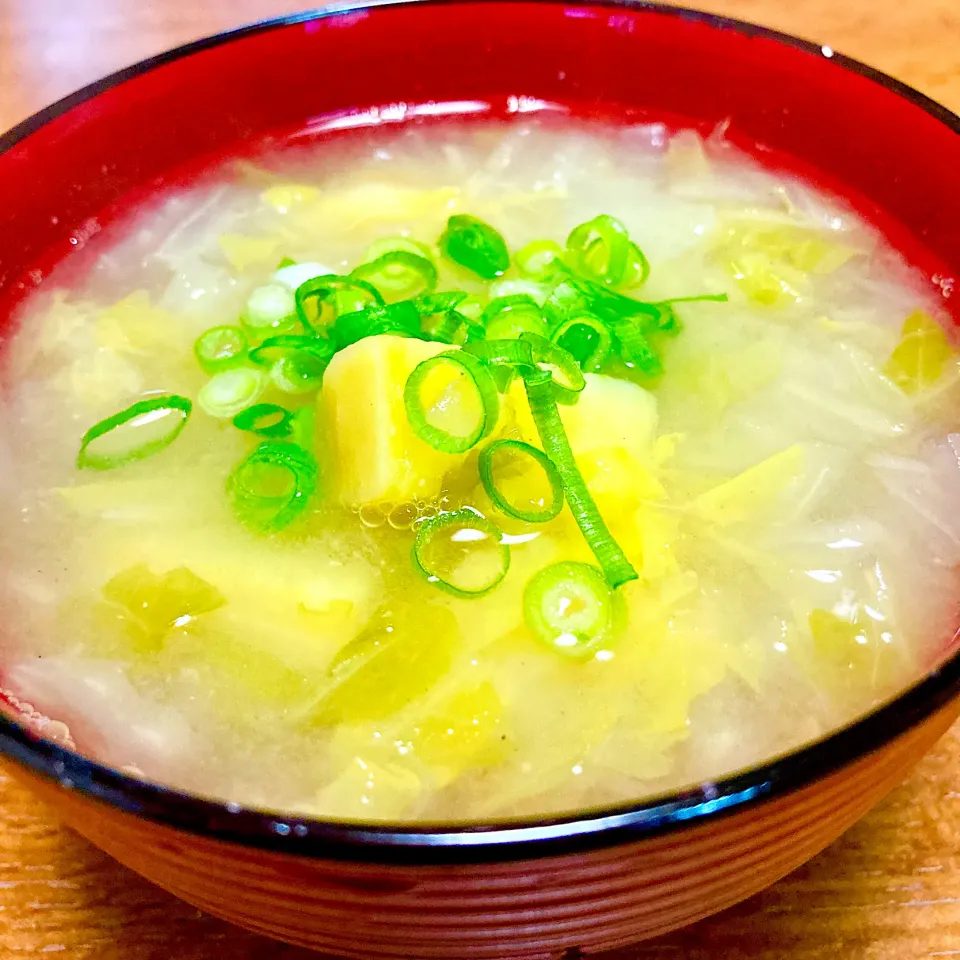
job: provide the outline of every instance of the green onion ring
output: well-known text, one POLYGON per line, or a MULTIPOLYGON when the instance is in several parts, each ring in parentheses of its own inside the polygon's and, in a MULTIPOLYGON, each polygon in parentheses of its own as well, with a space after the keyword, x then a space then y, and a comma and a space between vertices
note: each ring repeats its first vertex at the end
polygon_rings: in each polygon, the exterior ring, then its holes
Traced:
POLYGON ((364 338, 384 334, 391 334, 408 337, 419 337, 421 333, 421 317, 413 301, 406 300, 387 305, 372 305, 366 308, 339 316, 333 325, 332 336, 338 350, 343 349, 364 338))
POLYGON ((520 249, 514 256, 514 261, 519 272, 524 276, 534 280, 545 280, 552 274, 555 263, 561 261, 563 250, 555 241, 543 239, 532 241, 520 249))
POLYGON ((436 285, 438 276, 436 268, 430 260, 421 255, 402 250, 392 250, 371 261, 359 265, 351 272, 350 277, 370 283, 383 294, 390 294, 398 296, 413 296, 432 291, 436 285))
POLYGON ((581 369, 575 358, 567 351, 548 339, 537 334, 523 333, 520 338, 522 342, 528 342, 531 346, 533 360, 541 369, 545 367, 550 368, 555 397, 558 402, 570 405, 576 402, 586 383, 581 369), (557 373, 561 374, 565 382, 561 382, 557 377, 557 373))
POLYGON ((461 349, 440 353, 418 364, 407 379, 404 390, 404 404, 409 422, 415 434, 435 449, 445 453, 458 454, 468 450, 495 428, 499 414, 499 400, 495 382, 485 365, 475 357, 461 349), (476 390, 482 410, 480 420, 467 436, 457 436, 429 423, 426 412, 423 408, 420 395, 422 385, 435 366, 451 363, 461 367, 476 390))
POLYGON ((112 469, 152 456, 171 444, 184 428, 190 416, 194 404, 187 398, 179 395, 163 395, 139 401, 124 410, 96 423, 82 437, 76 463, 78 468, 105 470, 112 469), (141 420, 148 423, 157 421, 161 416, 169 416, 172 422, 166 433, 138 445, 130 445, 119 453, 98 453, 90 448, 99 440, 120 430, 127 432, 136 431, 141 420))
POLYGON ((235 513, 242 522, 259 532, 274 532, 287 526, 304 510, 318 486, 318 467, 315 459, 309 451, 294 443, 279 441, 264 441, 235 468, 226 483, 235 513), (278 491, 273 489, 278 479, 285 482, 286 488, 278 491))
POLYGON ((443 255, 486 280, 492 280, 500 276, 509 268, 510 262, 509 252, 500 233, 487 223, 468 215, 454 215, 449 218, 446 228, 439 241, 439 246, 443 255))
POLYGON ((244 361, 249 347, 248 340, 243 330, 239 327, 227 325, 211 327, 202 333, 194 343, 194 354, 202 370, 211 375, 238 365, 244 361))
POLYGON ((609 326, 600 319, 589 314, 579 314, 567 318, 554 327, 550 339, 560 347, 570 353, 578 362, 584 372, 597 372, 601 369, 611 353, 613 342, 609 326))
POLYGON ((425 577, 429 583, 457 597, 467 599, 478 598, 490 592, 505 578, 510 566, 510 547, 503 542, 501 530, 493 523, 475 511, 465 508, 453 512, 443 513, 433 518, 419 522, 412 552, 414 565, 425 577), (489 580, 478 586, 468 588, 445 579, 431 561, 429 552, 435 538, 442 536, 452 527, 459 527, 475 535, 463 539, 467 542, 474 541, 494 542, 498 549, 499 564, 489 580))
POLYGON ((486 446, 480 453, 478 466, 481 482, 490 500, 505 514, 513 518, 533 523, 540 523, 550 521, 559 514, 564 504, 563 482, 557 469, 544 452, 525 442, 512 439, 500 439, 486 446), (493 460, 496 454, 504 450, 510 450, 531 458, 542 468, 550 488, 551 498, 550 503, 540 510, 523 510, 510 503, 498 488, 494 474, 493 460))
POLYGON ((284 407, 270 403, 261 403, 250 407, 236 415, 233 419, 233 425, 239 429, 256 435, 275 439, 286 438, 292 434, 294 423, 294 414, 284 407))
POLYGON ((657 376, 662 373, 663 368, 660 360, 642 333, 633 318, 621 317, 612 322, 612 332, 618 346, 618 351, 623 361, 627 364, 638 369, 647 376, 657 376))
POLYGON ((321 323, 324 305, 335 298, 337 294, 346 291, 354 291, 362 295, 363 299, 377 305, 384 305, 384 299, 376 288, 364 281, 353 277, 331 274, 307 280, 295 290, 295 301, 297 314, 305 329, 309 331, 316 331, 329 325, 335 317, 321 323), (308 308, 310 303, 316 303, 312 317, 308 308))
POLYGON ((572 659, 584 659, 592 654, 605 642, 615 637, 624 623, 622 602, 613 591, 600 570, 589 564, 574 562, 560 562, 547 567, 534 575, 525 587, 523 602, 524 619, 531 632, 556 652, 572 659))
POLYGON ((614 287, 623 280, 631 253, 629 235, 622 222, 611 216, 602 214, 572 229, 567 239, 567 248, 573 260, 574 269, 582 275, 614 287))

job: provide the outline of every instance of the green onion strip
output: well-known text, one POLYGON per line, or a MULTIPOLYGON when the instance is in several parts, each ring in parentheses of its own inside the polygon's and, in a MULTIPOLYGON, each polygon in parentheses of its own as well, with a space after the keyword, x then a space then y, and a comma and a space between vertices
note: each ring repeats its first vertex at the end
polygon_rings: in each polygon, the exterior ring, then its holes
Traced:
POLYGON ((595 556, 608 582, 614 588, 639 576, 609 531, 590 493, 577 465, 564 428, 553 392, 552 376, 546 373, 523 380, 530 410, 546 455, 553 463, 561 477, 567 502, 587 544, 595 556))

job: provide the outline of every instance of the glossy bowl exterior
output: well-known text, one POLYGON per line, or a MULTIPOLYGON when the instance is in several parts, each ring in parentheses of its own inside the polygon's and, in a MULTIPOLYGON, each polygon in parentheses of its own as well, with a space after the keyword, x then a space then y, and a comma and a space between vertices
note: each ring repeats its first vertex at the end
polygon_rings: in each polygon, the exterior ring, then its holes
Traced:
MULTIPOLYGON (((205 41, 130 69, 47 110, 0 139, 0 318, 65 252, 83 246, 118 210, 224 156, 252 152, 293 131, 319 136, 332 128, 449 113, 515 114, 557 103, 577 114, 634 122, 667 118, 708 130, 727 122, 728 136, 841 192, 886 230, 946 296, 960 271, 960 120, 918 94, 824 49, 720 18, 645 5, 462 2, 366 8, 261 26, 205 41)), ((832 841, 895 785, 954 720, 960 708, 960 655, 945 652, 943 661, 921 683, 861 721, 804 750, 727 779, 635 805, 541 822, 390 828, 291 819, 180 794, 104 768, 0 716, 0 750, 71 825, 127 865, 201 908, 261 932, 337 954, 364 957, 549 957, 570 950, 597 951, 661 933, 733 904, 779 878, 832 841)))
POLYGON ((729 815, 630 842, 571 854, 474 863, 422 864, 341 861, 295 856, 201 837, 141 819, 107 805, 68 792, 44 779, 28 776, 30 785, 56 808, 66 822, 125 865, 201 909, 265 935, 340 956, 366 958, 556 958, 568 951, 588 953, 619 947, 675 929, 739 902, 779 879, 831 843, 903 779, 914 764, 949 727, 959 713, 955 702, 875 753, 805 787, 729 815))

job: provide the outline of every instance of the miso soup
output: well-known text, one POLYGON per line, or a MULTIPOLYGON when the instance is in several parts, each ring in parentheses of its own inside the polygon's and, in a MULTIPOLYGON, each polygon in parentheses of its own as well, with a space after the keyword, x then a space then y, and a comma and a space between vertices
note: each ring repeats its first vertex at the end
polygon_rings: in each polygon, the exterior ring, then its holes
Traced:
POLYGON ((656 125, 616 127, 533 116, 512 122, 418 123, 346 133, 222 167, 160 197, 85 242, 22 305, 3 365, 3 687, 55 722, 47 732, 112 765, 165 784, 240 803, 335 818, 438 821, 535 815, 629 801, 730 774, 823 736, 897 693, 937 662, 954 636, 960 537, 960 368, 950 320, 934 286, 846 204, 737 150, 722 138, 656 125))

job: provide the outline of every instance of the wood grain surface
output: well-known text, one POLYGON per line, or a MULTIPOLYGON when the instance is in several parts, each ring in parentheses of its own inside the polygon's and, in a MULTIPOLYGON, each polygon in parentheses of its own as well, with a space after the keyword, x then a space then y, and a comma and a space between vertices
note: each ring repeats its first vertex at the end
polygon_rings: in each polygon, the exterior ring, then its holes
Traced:
MULTIPOLYGON (((955 728, 909 780, 872 814, 819 857, 766 892, 721 915, 676 934, 617 955, 616 960, 916 960, 960 956, 960 729, 955 728)), ((304 960, 314 954, 266 941, 203 915, 146 883, 64 828, 18 783, 0 774, 0 959, 49 956, 73 960, 304 960)), ((90 80, 174 45, 248 21, 299 9, 304 0, 0 0, 0 130, 90 80)), ((815 39, 886 70, 960 113, 960 2, 953 0, 715 0, 703 6, 815 39)))

